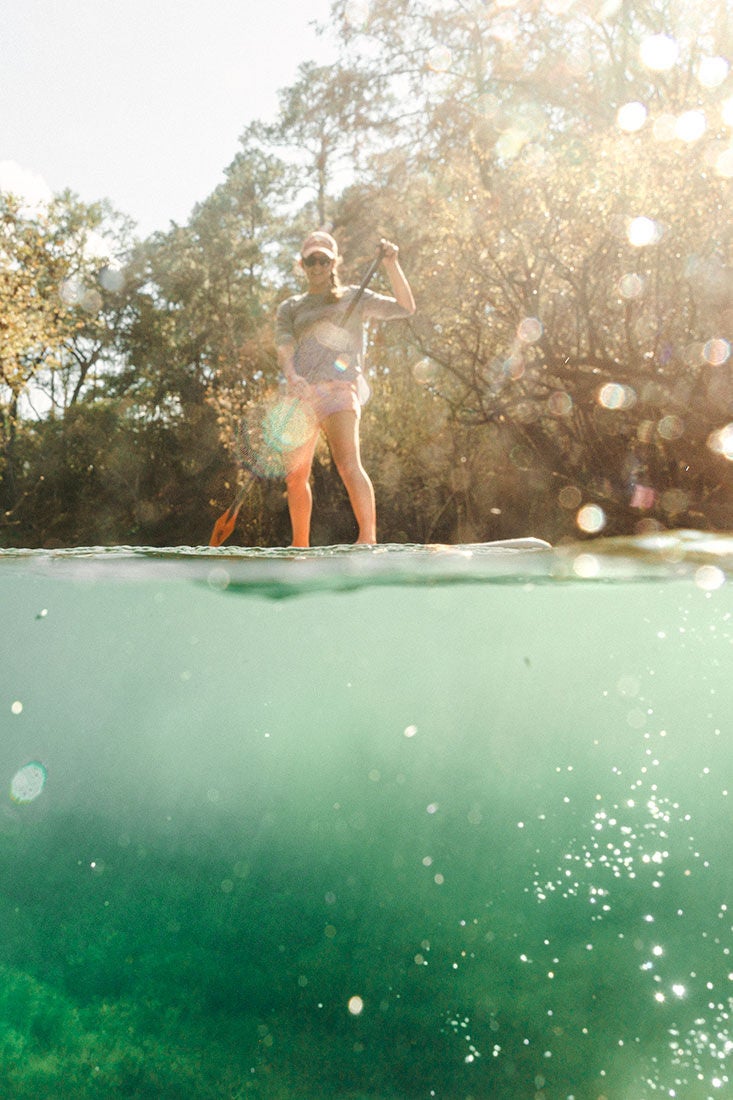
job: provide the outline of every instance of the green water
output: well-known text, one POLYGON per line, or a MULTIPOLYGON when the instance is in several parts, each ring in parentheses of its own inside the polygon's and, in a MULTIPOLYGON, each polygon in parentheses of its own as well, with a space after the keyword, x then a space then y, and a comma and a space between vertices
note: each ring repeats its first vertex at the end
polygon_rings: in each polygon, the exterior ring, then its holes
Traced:
POLYGON ((697 1100, 733 1097, 729 1063, 733 1045, 732 828, 733 578, 730 540, 671 536, 656 542, 600 543, 567 550, 321 552, 292 559, 268 552, 128 551, 0 554, 0 783, 0 1097, 251 1097, 266 1100, 524 1100, 697 1100))

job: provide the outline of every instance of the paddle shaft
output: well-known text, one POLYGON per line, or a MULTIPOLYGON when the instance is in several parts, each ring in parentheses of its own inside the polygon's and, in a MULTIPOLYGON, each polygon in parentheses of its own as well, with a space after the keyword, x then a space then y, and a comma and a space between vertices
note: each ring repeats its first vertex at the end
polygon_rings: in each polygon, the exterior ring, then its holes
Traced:
POLYGON ((346 324, 353 313, 355 308, 371 280, 376 272, 383 257, 383 249, 380 241, 377 255, 370 266, 362 280, 354 296, 350 302, 340 322, 342 326, 346 324))

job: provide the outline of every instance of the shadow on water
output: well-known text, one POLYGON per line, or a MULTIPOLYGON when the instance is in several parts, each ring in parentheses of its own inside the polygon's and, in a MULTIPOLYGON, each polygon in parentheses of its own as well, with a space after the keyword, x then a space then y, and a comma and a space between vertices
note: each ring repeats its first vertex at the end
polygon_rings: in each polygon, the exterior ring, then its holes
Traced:
POLYGON ((6 792, 0 818, 0 1038, 3 1070, 0 1097, 239 1097, 372 1100, 391 1098, 633 1100, 730 1096, 731 988, 730 745, 732 615, 729 542, 686 535, 657 543, 589 544, 559 552, 523 546, 493 557, 487 549, 346 554, 328 550, 295 562, 261 553, 99 551, 0 555, 4 631, 0 755, 6 792), (296 598, 272 601, 280 585, 296 598))

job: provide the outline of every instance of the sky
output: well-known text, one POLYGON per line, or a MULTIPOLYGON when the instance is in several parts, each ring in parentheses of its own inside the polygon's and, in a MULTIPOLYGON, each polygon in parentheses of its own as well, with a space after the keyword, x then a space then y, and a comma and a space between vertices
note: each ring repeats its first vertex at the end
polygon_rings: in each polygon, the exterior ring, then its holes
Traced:
POLYGON ((238 138, 249 121, 275 117, 278 91, 294 82, 301 62, 330 63, 336 54, 333 38, 317 35, 313 23, 327 23, 331 0, 5 0, 0 28, 0 188, 43 198, 68 188, 87 203, 107 198, 116 209, 135 220, 140 237, 187 220, 194 205, 212 193, 239 149, 238 138))

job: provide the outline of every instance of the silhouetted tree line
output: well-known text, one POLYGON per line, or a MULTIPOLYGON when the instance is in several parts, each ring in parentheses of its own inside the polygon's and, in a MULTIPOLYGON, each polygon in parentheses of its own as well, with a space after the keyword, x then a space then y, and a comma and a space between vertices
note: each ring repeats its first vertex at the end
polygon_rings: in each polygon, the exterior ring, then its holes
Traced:
MULTIPOLYGON (((376 485, 382 541, 476 541, 531 533, 551 539, 646 532, 668 527, 733 527, 731 464, 733 460, 733 282, 731 208, 733 169, 733 25, 726 0, 703 5, 686 0, 593 0, 585 5, 401 0, 334 0, 331 17, 342 42, 340 66, 303 65, 273 124, 249 124, 221 185, 195 207, 187 223, 137 241, 131 223, 104 204, 84 205, 68 192, 40 211, 4 194, 0 213, 0 544, 7 546, 206 543, 213 523, 242 486, 248 493, 233 542, 276 546, 290 539, 283 483, 251 472, 239 447, 238 425, 278 383, 272 324, 277 302, 300 286, 294 264, 299 242, 315 225, 328 224, 341 242, 348 279, 358 281, 381 235, 396 239, 418 301, 417 317, 370 333, 371 401, 364 410, 363 452, 376 485)), ((315 465, 316 542, 351 541, 351 516, 325 449, 315 465)))

